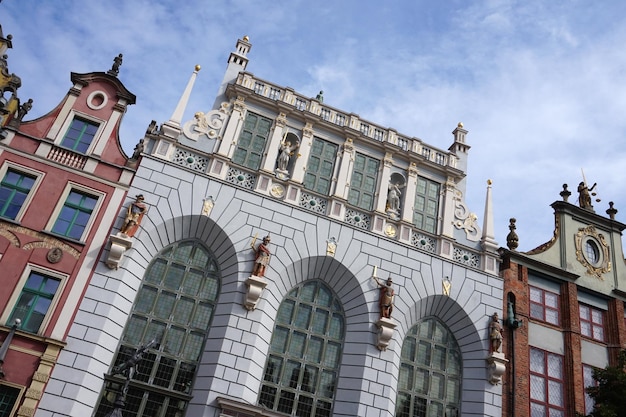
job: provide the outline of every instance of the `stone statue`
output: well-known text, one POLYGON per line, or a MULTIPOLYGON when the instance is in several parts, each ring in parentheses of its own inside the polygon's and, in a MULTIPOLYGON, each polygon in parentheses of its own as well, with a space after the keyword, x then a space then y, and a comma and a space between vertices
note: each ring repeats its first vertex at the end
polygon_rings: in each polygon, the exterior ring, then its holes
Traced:
POLYGON ((381 283, 374 274, 373 278, 376 282, 379 288, 380 293, 379 295, 380 317, 390 319, 393 309, 393 304, 395 295, 395 291, 392 287, 392 279, 390 276, 386 281, 386 283, 381 283))
POLYGON ((277 170, 283 172, 287 172, 289 162, 294 152, 299 146, 299 141, 297 141, 293 145, 290 140, 281 142, 279 155, 277 159, 277 170))
POLYGON ((321 91, 317 94, 316 99, 317 100, 321 103, 323 103, 323 91, 321 91))
POLYGON ((140 139, 137 145, 135 146, 132 157, 130 158, 133 160, 138 160, 141 155, 142 152, 143 154, 144 148, 144 139, 140 139))
POLYGON ((116 57, 114 58, 114 62, 111 69, 106 73, 110 75, 117 76, 119 73, 119 69, 122 64, 123 60, 123 56, 121 53, 116 57))
POLYGON ((255 251, 255 261, 253 269, 252 274, 258 277, 264 277, 265 270, 270 261, 271 253, 269 249, 270 238, 269 234, 263 238, 262 244, 261 242, 256 249, 254 248, 255 238, 251 244, 251 246, 255 251))
POLYGON ((579 196, 579 206, 584 209, 593 210, 591 195, 590 194, 598 183, 594 183, 592 187, 589 189, 584 181, 579 184, 578 188, 579 196))
POLYGON ((492 353, 499 352, 502 344, 502 331, 503 329, 499 322, 497 311, 492 316, 492 320, 489 326, 490 350, 492 353))
POLYGON ((24 116, 32 109, 33 104, 33 100, 31 97, 29 100, 21 105, 18 110, 17 116, 17 120, 21 122, 24 116))
POLYGON ((144 215, 147 211, 147 207, 144 202, 144 198, 141 194, 136 196, 136 200, 128 206, 127 213, 124 223, 119 232, 129 237, 133 237, 138 229, 144 215))
POLYGON ((387 210, 395 212, 393 213, 398 213, 400 208, 400 203, 401 193, 400 189, 402 186, 397 183, 391 183, 389 186, 387 201, 387 210))

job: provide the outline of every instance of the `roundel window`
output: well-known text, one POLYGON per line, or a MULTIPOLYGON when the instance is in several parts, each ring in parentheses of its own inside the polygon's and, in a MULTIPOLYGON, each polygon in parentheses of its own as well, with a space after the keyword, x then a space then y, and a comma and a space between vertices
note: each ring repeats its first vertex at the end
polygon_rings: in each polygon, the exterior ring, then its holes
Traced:
POLYGON ((600 248, 594 239, 588 238, 585 242, 584 253, 585 257, 590 264, 595 265, 599 264, 601 260, 600 248))

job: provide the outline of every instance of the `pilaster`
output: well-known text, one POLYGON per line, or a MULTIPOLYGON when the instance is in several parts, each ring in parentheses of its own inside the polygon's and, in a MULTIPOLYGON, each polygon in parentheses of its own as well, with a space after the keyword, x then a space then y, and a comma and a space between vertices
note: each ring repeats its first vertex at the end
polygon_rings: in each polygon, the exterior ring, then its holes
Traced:
POLYGON ((347 138, 342 149, 340 162, 339 173, 338 172, 336 187, 333 196, 346 200, 347 198, 350 186, 351 172, 353 164, 355 150, 353 140, 352 138, 347 138))
POLYGON ((299 148, 291 179, 297 183, 302 183, 303 181, 306 170, 306 164, 307 164, 312 146, 312 143, 314 134, 313 125, 309 122, 307 122, 304 127, 302 131, 302 142, 299 148))
POLYGON ((234 101, 232 111, 221 142, 216 153, 225 157, 228 158, 232 157, 234 150, 244 122, 244 114, 246 109, 245 98, 239 95, 234 101))

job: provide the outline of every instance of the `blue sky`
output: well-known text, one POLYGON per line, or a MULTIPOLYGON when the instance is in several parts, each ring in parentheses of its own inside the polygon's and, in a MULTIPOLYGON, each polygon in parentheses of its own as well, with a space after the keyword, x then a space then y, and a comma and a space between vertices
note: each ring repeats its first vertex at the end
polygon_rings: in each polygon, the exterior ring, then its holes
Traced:
POLYGON ((568 183, 574 200, 583 169, 588 183, 598 182, 596 212, 604 216, 609 201, 614 201, 618 220, 626 223, 626 111, 626 23, 626 2, 510 0, 461 1, 405 0, 338 0, 331 3, 297 0, 125 1, 57 0, 51 3, 32 0, 3 0, 0 4, 0 20, 5 36, 12 33, 14 47, 9 52, 9 70, 22 78, 21 99, 33 98, 35 105, 25 120, 41 116, 54 107, 70 89, 70 72, 108 71, 117 53, 125 55, 119 78, 137 97, 137 104, 128 110, 121 131, 122 146, 129 154, 152 119, 162 123, 169 119, 196 63, 202 65, 184 120, 210 108, 237 38, 248 35, 252 44, 248 70, 259 77, 313 97, 322 89, 326 103, 446 150, 452 140, 451 132, 460 120, 468 131, 470 150, 466 202, 482 223, 487 180, 491 178, 497 242, 505 247, 509 217, 516 217, 521 251, 529 250, 550 239, 555 225, 550 203, 560 199, 561 184, 568 183))

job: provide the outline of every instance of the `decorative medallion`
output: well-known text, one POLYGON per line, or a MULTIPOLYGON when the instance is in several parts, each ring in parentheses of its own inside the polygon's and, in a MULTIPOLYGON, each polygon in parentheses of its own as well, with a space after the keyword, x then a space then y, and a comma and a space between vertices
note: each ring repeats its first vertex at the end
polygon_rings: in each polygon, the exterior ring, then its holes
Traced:
POLYGON ((51 249, 50 249, 47 254, 47 261, 53 264, 59 263, 63 256, 63 252, 60 248, 56 247, 51 249))
POLYGON ((606 273, 611 271, 611 265, 609 253, 609 246, 605 239, 604 235, 597 231, 594 226, 588 226, 583 228, 579 228, 575 236, 576 258, 583 266, 587 268, 587 274, 591 275, 603 280, 602 274, 606 273))
POLYGON ((285 188, 280 184, 276 183, 272 185, 270 192, 271 195, 276 198, 281 198, 284 196, 285 192, 285 188))
POLYGON ((397 234, 397 229, 395 225, 391 224, 387 224, 384 232, 388 237, 395 237, 397 234))

